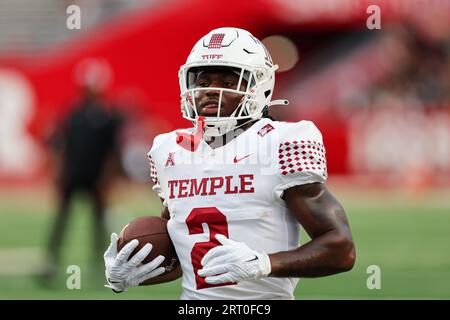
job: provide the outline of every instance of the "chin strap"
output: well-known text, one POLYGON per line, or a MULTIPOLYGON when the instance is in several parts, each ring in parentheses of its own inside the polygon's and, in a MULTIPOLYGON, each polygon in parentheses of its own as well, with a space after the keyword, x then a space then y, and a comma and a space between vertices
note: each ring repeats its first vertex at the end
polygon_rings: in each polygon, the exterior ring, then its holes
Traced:
POLYGON ((203 116, 199 116, 197 120, 196 126, 196 130, 194 134, 190 134, 181 132, 176 132, 177 136, 176 140, 177 144, 178 144, 185 149, 192 152, 196 151, 200 142, 202 138, 203 132, 205 125, 203 116))

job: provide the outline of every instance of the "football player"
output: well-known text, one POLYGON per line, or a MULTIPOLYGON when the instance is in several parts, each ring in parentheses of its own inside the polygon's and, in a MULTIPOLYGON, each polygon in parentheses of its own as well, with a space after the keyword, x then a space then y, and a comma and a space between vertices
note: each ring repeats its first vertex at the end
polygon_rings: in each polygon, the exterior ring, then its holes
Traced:
POLYGON ((145 265, 139 264, 152 248, 148 244, 128 262, 128 257, 138 243, 133 240, 118 253, 116 247, 117 235, 112 234, 112 242, 105 254, 106 272, 109 287, 118 293, 153 277, 155 283, 173 280, 182 275, 183 299, 291 299, 299 278, 325 276, 351 270, 355 261, 355 248, 344 209, 324 185, 327 177, 325 150, 320 132, 310 120, 291 123, 275 121, 268 116, 268 108, 275 104, 287 104, 286 100, 272 101, 277 66, 273 62, 265 46, 249 32, 235 28, 221 28, 212 31, 198 41, 179 73, 183 117, 191 121, 195 127, 157 135, 148 154, 155 191, 163 201, 163 215, 168 221, 168 230, 181 266, 165 276, 163 267, 159 267, 163 258, 159 257, 145 265), (299 247, 299 226, 304 228, 312 239, 299 247))

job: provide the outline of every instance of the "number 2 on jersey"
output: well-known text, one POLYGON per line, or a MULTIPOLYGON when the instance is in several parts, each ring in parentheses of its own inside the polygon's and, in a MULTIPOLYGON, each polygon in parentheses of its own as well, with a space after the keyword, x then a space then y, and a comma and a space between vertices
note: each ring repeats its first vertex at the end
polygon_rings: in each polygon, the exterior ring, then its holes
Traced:
POLYGON ((209 236, 210 238, 208 242, 197 242, 194 246, 191 252, 191 257, 195 276, 197 285, 197 290, 201 289, 234 284, 236 283, 227 283, 214 285, 206 283, 205 278, 199 276, 197 272, 202 268, 201 261, 208 251, 221 244, 215 239, 216 234, 222 234, 228 238, 228 226, 226 216, 215 207, 205 207, 201 208, 193 208, 186 220, 186 222, 190 235, 205 233, 204 232, 202 224, 207 224, 209 229, 209 236))

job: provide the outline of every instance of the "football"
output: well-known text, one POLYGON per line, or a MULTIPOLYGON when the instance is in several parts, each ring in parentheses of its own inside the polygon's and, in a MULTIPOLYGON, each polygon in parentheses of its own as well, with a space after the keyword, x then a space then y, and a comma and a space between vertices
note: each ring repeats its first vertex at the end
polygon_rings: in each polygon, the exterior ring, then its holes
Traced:
POLYGON ((161 266, 166 268, 166 273, 172 270, 177 261, 176 252, 167 230, 167 220, 163 218, 155 216, 143 216, 135 219, 128 223, 122 230, 119 236, 118 243, 118 252, 129 242, 134 239, 138 239, 139 243, 130 256, 130 258, 140 250, 145 244, 150 243, 153 247, 148 256, 144 259, 143 263, 147 263, 151 261, 159 255, 166 257, 161 266))

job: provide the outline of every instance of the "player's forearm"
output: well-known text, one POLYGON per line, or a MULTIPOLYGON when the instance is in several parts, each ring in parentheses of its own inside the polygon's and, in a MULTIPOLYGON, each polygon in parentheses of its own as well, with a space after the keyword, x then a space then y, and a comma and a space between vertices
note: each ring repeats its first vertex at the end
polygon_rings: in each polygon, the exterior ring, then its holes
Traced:
POLYGON ((353 267, 355 260, 355 249, 351 236, 341 233, 335 230, 331 230, 315 238, 309 242, 295 250, 275 253, 269 255, 272 269, 270 276, 279 277, 320 277, 348 271, 353 267))

